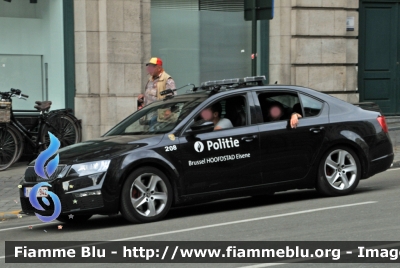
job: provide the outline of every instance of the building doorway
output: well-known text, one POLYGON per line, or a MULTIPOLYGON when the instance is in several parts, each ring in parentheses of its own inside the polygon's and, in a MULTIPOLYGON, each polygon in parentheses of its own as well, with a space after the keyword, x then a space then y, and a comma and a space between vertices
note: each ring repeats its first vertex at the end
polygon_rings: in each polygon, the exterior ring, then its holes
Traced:
POLYGON ((379 105, 385 115, 400 115, 400 22, 400 0, 381 1, 361 0, 360 5, 359 63, 359 79, 360 101, 367 102, 374 102, 379 105))

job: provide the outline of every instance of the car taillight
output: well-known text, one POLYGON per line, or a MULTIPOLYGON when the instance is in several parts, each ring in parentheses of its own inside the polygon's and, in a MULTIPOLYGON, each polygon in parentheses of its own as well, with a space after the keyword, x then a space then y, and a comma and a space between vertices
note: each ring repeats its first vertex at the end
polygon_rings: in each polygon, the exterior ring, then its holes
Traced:
POLYGON ((387 133, 388 133, 388 127, 384 116, 379 116, 377 119, 377 120, 381 126, 384 132, 387 133))

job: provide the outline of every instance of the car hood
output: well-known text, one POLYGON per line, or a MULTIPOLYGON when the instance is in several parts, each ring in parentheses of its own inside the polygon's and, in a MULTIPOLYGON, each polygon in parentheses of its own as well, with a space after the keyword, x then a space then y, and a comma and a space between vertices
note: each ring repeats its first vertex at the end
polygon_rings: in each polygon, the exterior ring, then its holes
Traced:
POLYGON ((155 145, 161 141, 163 135, 137 135, 133 136, 109 136, 91 140, 75 144, 62 148, 58 151, 59 155, 59 164, 69 164, 100 160, 105 159, 109 159, 122 154, 141 147, 155 145))

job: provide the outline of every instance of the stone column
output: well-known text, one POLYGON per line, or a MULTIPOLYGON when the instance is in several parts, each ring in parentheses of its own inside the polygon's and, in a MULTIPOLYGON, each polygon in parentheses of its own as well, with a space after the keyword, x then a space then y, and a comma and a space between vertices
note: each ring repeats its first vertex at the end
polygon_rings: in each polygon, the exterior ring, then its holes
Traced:
POLYGON ((269 80, 271 84, 278 82, 278 84, 291 84, 291 37, 291 20, 292 22, 291 13, 292 5, 291 0, 281 0, 277 1, 274 1, 275 8, 274 9, 274 18, 270 22, 270 65, 269 80))
POLYGON ((321 91, 325 91, 344 100, 351 102, 358 102, 358 93, 344 94, 348 91, 357 91, 357 83, 358 43, 358 0, 283 0, 275 2, 275 17, 270 24, 270 82, 278 81, 278 84, 290 84, 308 87, 321 91), (349 16, 355 17, 355 31, 346 31, 346 21, 349 16))
POLYGON ((99 137, 120 121, 137 110, 137 97, 142 91, 146 78, 144 64, 150 57, 151 44, 150 39, 150 0, 74 0, 75 28, 76 91, 75 102, 75 110, 77 117, 82 119, 83 131, 83 140, 86 140, 99 137))

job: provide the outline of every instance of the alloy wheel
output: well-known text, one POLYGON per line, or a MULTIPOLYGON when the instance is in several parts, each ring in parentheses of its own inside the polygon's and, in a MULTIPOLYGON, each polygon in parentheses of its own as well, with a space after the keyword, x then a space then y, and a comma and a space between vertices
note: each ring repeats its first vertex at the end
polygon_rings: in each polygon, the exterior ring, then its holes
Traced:
POLYGON ((131 197, 131 201, 134 208, 136 212, 143 216, 148 217, 153 217, 159 215, 163 211, 166 206, 168 199, 168 190, 166 185, 162 179, 158 175, 151 173, 147 173, 141 175, 135 179, 130 189, 131 197))
POLYGON ((327 157, 325 161, 324 168, 325 176, 329 184, 334 188, 338 190, 345 190, 349 188, 353 185, 356 180, 357 176, 357 166, 356 162, 354 158, 350 153, 345 150, 338 149, 331 152, 327 157))

